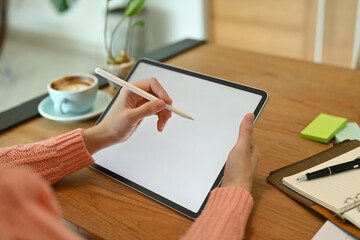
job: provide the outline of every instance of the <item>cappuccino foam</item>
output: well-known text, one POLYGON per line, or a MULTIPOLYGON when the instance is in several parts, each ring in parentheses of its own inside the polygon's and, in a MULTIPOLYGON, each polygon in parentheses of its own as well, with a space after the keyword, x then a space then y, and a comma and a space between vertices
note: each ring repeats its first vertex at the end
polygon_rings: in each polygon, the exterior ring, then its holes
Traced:
POLYGON ((75 76, 76 77, 66 77, 59 80, 53 83, 52 83, 51 87, 56 90, 61 91, 68 91, 66 92, 75 91, 80 91, 87 88, 93 84, 93 80, 91 79, 78 76, 79 77, 75 76))

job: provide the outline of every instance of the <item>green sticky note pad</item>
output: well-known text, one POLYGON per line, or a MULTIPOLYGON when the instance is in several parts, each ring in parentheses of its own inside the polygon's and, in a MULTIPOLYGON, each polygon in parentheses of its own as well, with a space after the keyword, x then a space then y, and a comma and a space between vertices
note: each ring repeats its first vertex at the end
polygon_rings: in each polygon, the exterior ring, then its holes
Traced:
POLYGON ((321 113, 304 129, 303 129, 301 133, 301 137, 308 139, 325 143, 329 142, 339 131, 345 127, 347 123, 347 119, 345 118, 338 117, 321 113))

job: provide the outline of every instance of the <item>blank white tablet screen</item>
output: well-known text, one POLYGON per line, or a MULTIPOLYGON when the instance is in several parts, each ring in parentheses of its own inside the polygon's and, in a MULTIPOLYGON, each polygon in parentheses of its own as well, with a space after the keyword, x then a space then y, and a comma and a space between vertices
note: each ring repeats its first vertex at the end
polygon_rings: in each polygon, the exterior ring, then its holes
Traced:
POLYGON ((261 100, 260 95, 238 89, 145 63, 141 61, 128 80, 131 83, 151 77, 155 77, 161 84, 173 100, 173 105, 183 110, 193 117, 193 121, 179 116, 173 113, 171 118, 161 133, 156 130, 157 116, 147 117, 142 123, 130 139, 124 142, 99 151, 93 156, 97 164, 188 209, 197 213, 224 165, 231 149, 237 140, 240 123, 246 113, 253 113, 261 100))

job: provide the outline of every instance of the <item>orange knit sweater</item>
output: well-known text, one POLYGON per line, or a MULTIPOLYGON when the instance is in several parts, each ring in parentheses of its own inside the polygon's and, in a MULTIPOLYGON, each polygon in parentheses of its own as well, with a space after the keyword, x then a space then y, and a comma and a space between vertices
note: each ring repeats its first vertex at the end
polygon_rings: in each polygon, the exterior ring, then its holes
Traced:
MULTIPOLYGON (((0 155, 0 239, 82 239, 62 225, 61 218, 61 212, 49 185, 43 182, 53 183, 67 175, 94 162, 87 150, 83 141, 81 129, 73 131, 38 143, 1 148, 0 155)), ((194 223, 182 239, 242 239, 247 220, 252 208, 253 202, 251 195, 245 190, 237 187, 213 189, 207 204, 201 215, 194 223)))

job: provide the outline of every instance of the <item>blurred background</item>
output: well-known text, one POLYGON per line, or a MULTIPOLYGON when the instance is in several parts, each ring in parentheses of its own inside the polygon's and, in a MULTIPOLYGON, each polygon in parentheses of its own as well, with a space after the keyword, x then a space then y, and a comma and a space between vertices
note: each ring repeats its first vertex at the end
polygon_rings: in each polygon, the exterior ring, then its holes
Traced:
MULTIPOLYGON (((211 43, 228 47, 325 64, 357 70, 360 39, 360 7, 359 0, 181 0, 147 0, 145 10, 135 17, 144 22, 144 26, 134 29, 132 52, 135 57, 169 44, 187 38, 206 40, 211 43)), ((52 0, 0 0, 1 23, 0 56, 0 112, 6 110, 45 93, 47 83, 66 74, 77 73, 92 73, 96 67, 102 67, 106 61, 106 51, 104 45, 104 25, 106 0, 68 0, 69 9, 63 12, 58 11, 52 0)), ((124 13, 127 0, 111 0, 108 27, 114 27, 124 13)), ((114 49, 121 49, 125 43, 121 37, 126 33, 126 28, 122 28, 115 34, 114 49)))

